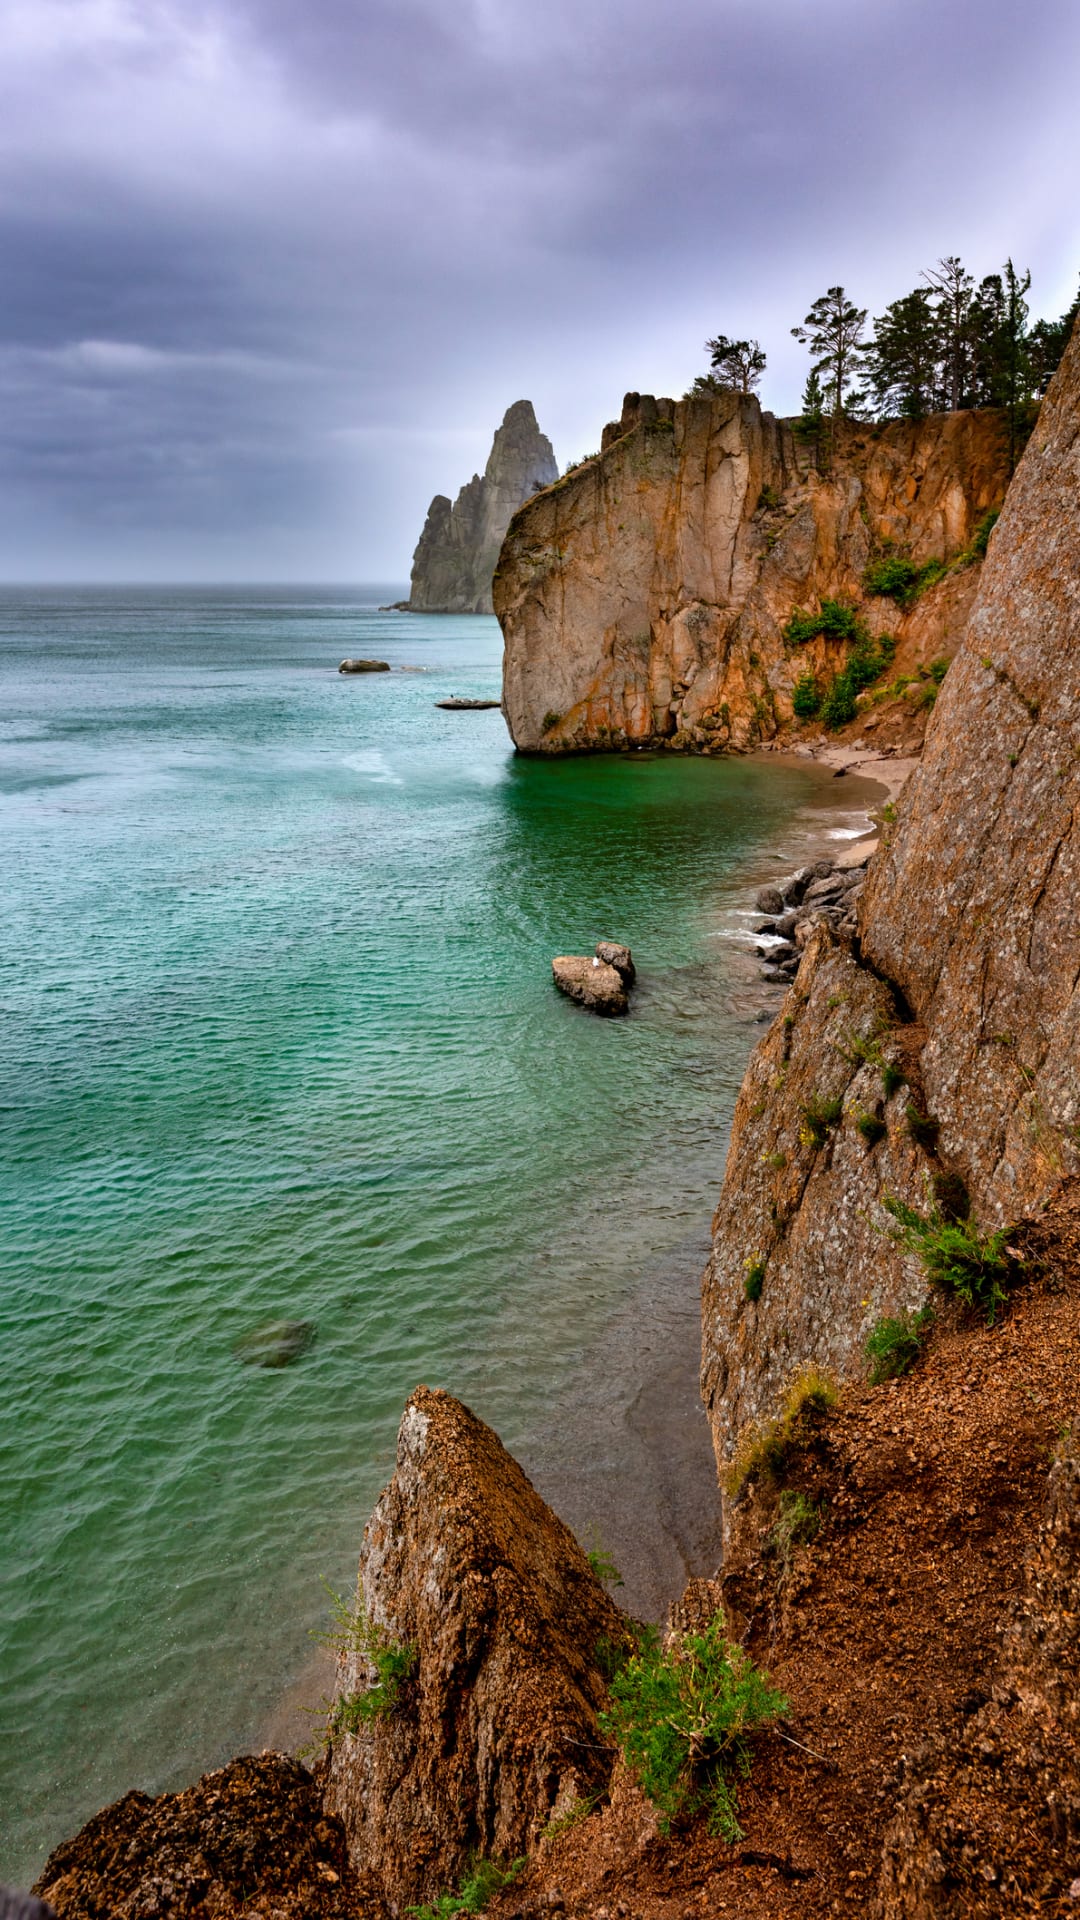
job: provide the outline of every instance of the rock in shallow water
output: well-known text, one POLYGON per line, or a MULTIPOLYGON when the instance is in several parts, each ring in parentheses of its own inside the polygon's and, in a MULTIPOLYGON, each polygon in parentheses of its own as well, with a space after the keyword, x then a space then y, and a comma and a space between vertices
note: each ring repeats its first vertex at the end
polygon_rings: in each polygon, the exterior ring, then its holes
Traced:
POLYGON ((595 954, 601 963, 614 968, 619 974, 628 988, 635 984, 636 972, 629 947, 612 941, 603 940, 597 943, 595 954))
POLYGON ((344 660, 340 663, 338 671, 342 674, 358 674, 390 671, 389 663, 371 659, 350 658, 344 660))
POLYGON ((552 962, 553 979, 560 991, 590 1010, 602 1015, 616 1016, 628 1013, 628 997, 622 976, 615 968, 604 963, 598 957, 574 956, 556 956, 552 962))
POLYGON ((234 1344, 233 1353, 243 1364, 271 1369, 284 1368, 300 1358, 314 1340, 314 1323, 307 1321, 280 1320, 265 1323, 239 1338, 234 1344))

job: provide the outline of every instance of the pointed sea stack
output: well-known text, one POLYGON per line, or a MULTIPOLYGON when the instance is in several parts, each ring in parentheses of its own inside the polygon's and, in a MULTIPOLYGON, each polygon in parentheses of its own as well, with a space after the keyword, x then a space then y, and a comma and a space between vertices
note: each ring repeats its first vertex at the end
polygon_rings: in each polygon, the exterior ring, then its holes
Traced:
POLYGON ((526 500, 558 479, 558 468, 550 441, 540 432, 531 401, 521 399, 509 407, 495 436, 483 477, 476 475, 461 489, 453 506, 447 496, 437 495, 432 502, 414 555, 408 608, 415 612, 492 613, 492 578, 504 536, 514 513, 526 500))

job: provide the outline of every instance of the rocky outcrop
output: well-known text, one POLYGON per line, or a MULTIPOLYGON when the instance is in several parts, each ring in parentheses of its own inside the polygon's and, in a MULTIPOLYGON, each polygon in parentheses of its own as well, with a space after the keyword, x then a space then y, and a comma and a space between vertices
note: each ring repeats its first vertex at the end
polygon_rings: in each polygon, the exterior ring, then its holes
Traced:
POLYGON ((342 674, 353 674, 380 673, 390 671, 389 663, 373 659, 357 658, 346 658, 340 663, 338 671, 342 674))
POLYGON ((379 1920, 385 1909, 350 1867, 341 1822, 324 1814, 318 1787, 306 1767, 283 1755, 269 1753, 235 1760, 180 1793, 153 1798, 135 1790, 101 1812, 50 1856, 35 1888, 63 1920, 123 1920, 232 1920, 260 1915, 283 1920, 379 1920))
POLYGON ((968 1206, 983 1229, 1034 1210, 1080 1163, 1080 928, 1075 911, 1080 861, 1080 347, 1075 338, 1055 379, 992 540, 974 610, 930 724, 925 754, 865 882, 854 941, 819 931, 806 950, 782 1017, 752 1059, 739 1100, 704 1292, 703 1385, 719 1458, 729 1458, 740 1426, 773 1407, 783 1382, 806 1363, 858 1371, 863 1337, 875 1317, 917 1301, 927 1288, 920 1265, 891 1241, 884 1197, 897 1196, 925 1214, 968 1206), (747 1262, 764 1269, 758 1298, 749 1300, 742 1283, 747 1262))
POLYGON ((550 441, 540 432, 531 402, 522 399, 509 407, 496 434, 483 476, 475 475, 460 491, 454 503, 440 494, 433 499, 414 555, 408 608, 413 611, 492 613, 492 578, 505 532, 515 511, 532 495, 557 479, 558 469, 550 441))
POLYGON ((635 984, 636 972, 629 948, 610 941, 601 941, 597 945, 593 956, 556 956, 552 962, 554 984, 561 992, 591 1011, 608 1016, 624 1015, 629 1011, 628 991, 635 984))
MULTIPOLYGON (((517 747, 545 752, 648 745, 704 752, 744 749, 772 736, 791 717, 793 680, 808 668, 827 675, 842 662, 843 642, 820 639, 790 654, 780 635, 793 610, 816 608, 823 597, 861 598, 863 574, 871 557, 891 543, 921 565, 931 559, 950 560, 966 549, 979 518, 1002 501, 1007 481, 1007 445, 1000 414, 969 412, 846 430, 825 473, 810 448, 748 395, 726 394, 675 402, 630 394, 621 420, 605 431, 603 450, 515 514, 500 556, 493 601, 505 635, 504 708, 517 747)), ((944 579, 907 615, 880 598, 866 605, 870 627, 903 640, 909 628, 924 659, 952 652, 968 611, 978 571, 976 564, 944 579)))
MULTIPOLYGON (((542 1502, 523 1472, 488 1428, 450 1395, 421 1387, 409 1400, 400 1426, 395 1474, 367 1524, 360 1563, 357 1613, 390 1644, 414 1649, 415 1671, 391 1710, 333 1738, 326 1787, 328 1805, 344 1822, 353 1854, 372 1869, 395 1908, 429 1898, 458 1883, 473 1853, 509 1860, 529 1852, 553 1817, 606 1783, 612 1762, 596 1724, 606 1693, 597 1662, 601 1643, 623 1644, 627 1630, 571 1533, 542 1502)), ((339 1700, 350 1701, 372 1686, 377 1672, 356 1646, 343 1656, 339 1700)))

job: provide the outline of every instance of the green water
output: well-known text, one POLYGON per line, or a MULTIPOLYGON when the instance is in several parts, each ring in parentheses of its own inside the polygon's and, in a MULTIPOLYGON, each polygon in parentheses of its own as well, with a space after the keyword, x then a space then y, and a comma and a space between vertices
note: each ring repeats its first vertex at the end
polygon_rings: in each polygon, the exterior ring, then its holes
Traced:
POLYGON ((28 1880, 48 1848, 121 1790, 173 1786, 256 1740, 324 1611, 319 1579, 349 1580, 365 1516, 389 1469, 400 1404, 418 1379, 452 1387, 515 1444, 527 1441, 609 1314, 709 1218, 734 1094, 766 995, 746 954, 747 885, 824 824, 821 776, 792 767, 648 757, 542 762, 514 758, 499 713, 441 713, 437 696, 497 692, 500 639, 493 620, 379 616, 362 592, 13 593, 0 595, 0 838, 5 904, 0 980, 0 1144, 5 1172, 0 1317, 7 1381, 0 1439, 0 1878, 28 1880), (643 976, 631 1019, 608 1023, 583 1016, 550 988, 551 953, 588 950, 601 934, 631 942, 643 976), (311 1320, 315 1344, 286 1372, 242 1368, 232 1343, 268 1316, 311 1320), (345 653, 372 653, 425 671, 343 679, 333 669, 345 653))

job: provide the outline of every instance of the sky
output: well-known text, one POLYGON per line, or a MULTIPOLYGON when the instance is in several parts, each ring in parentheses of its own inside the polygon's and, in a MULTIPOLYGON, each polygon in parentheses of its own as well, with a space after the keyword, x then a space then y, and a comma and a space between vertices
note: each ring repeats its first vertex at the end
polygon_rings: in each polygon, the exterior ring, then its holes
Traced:
POLYGON ((789 332, 825 288, 840 281, 873 316, 946 253, 958 252, 979 278, 1010 256, 1032 272, 1031 315, 1057 317, 1071 302, 1080 272, 1080 9, 1073 0, 591 0, 74 0, 2 0, 0 37, 0 580, 404 581, 430 496, 454 492, 485 461, 493 430, 512 400, 530 397, 562 465, 592 450, 627 389, 679 394, 707 364, 703 341, 716 332, 759 337, 769 356, 761 399, 778 413, 797 409, 808 360, 789 332))

